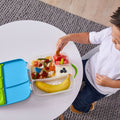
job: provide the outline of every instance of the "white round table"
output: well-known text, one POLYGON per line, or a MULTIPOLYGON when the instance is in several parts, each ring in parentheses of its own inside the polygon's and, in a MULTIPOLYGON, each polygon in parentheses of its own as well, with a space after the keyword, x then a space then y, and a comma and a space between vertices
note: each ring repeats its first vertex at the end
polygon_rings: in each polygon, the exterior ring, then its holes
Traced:
MULTIPOLYGON (((42 22, 34 21, 26 20, 28 21, 18 21, 10 23, 0 26, 0 62, 2 62, 15 59, 17 58, 21 58, 27 61, 33 56, 37 56, 43 54, 41 55, 48 53, 55 53, 56 49, 56 43, 58 39, 59 38, 65 35, 65 33, 53 26, 42 22)), ((27 100, 13 104, 1 107, 0 108, 0 119, 3 120, 10 120, 8 119, 15 120, 50 120, 54 119, 63 113, 72 103, 76 97, 81 86, 82 81, 83 71, 81 59, 81 57, 74 43, 73 42, 69 42, 66 47, 62 50, 67 53, 70 58, 72 63, 77 66, 78 70, 78 73, 76 78, 75 79, 74 86, 73 90, 65 93, 55 94, 57 95, 42 96, 44 97, 37 96, 32 92, 30 96, 27 100)))

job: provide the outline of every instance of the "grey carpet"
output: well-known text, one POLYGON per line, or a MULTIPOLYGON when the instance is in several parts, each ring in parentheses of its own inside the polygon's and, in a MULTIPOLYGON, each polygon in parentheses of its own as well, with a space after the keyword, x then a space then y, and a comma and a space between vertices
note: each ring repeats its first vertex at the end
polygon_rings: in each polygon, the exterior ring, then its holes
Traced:
MULTIPOLYGON (((20 20, 35 20, 44 22, 48 23, 57 27, 66 33, 66 34, 71 33, 83 32, 98 31, 106 27, 104 26, 99 24, 85 19, 75 15, 69 13, 65 11, 60 9, 46 4, 37 0, 0 0, 0 25, 2 25, 13 21, 20 20)), ((103 99, 98 102, 97 103, 94 111, 92 111, 86 114, 78 114, 72 113, 69 109, 63 113, 65 120, 120 120, 120 92, 117 92, 117 93, 111 96, 107 97, 103 99)), ((82 56, 83 55, 88 51, 94 47, 96 46, 92 45, 84 45, 76 44, 77 47, 82 56)), ((59 118, 54 119, 57 120, 59 120, 59 118)))

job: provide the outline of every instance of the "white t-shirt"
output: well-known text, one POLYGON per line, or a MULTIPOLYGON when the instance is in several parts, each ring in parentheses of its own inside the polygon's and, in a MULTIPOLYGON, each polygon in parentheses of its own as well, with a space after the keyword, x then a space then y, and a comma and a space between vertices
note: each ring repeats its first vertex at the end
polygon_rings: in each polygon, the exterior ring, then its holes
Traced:
POLYGON ((101 75, 105 75, 110 78, 114 80, 116 80, 120 79, 120 51, 116 49, 113 42, 112 41, 112 35, 111 37, 112 28, 110 27, 111 28, 107 28, 99 32, 90 32, 89 35, 89 39, 92 45, 93 44, 100 44, 99 51, 100 52, 95 53, 87 62, 85 68, 86 75, 89 81, 97 91, 101 93, 106 95, 110 95, 114 93, 120 89, 120 88, 113 88, 101 86, 96 83, 96 73, 100 74, 101 75))

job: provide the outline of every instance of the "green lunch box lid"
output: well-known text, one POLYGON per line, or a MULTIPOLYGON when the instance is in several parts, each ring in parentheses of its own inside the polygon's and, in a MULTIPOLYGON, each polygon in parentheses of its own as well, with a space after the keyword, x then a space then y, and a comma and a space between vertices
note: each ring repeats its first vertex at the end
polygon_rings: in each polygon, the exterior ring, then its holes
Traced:
POLYGON ((30 96, 32 90, 30 88, 30 84, 31 84, 29 80, 29 70, 27 68, 27 62, 26 62, 22 59, 16 59, 14 60, 9 61, 1 63, 0 64, 0 106, 6 105, 22 101, 26 99, 30 96))

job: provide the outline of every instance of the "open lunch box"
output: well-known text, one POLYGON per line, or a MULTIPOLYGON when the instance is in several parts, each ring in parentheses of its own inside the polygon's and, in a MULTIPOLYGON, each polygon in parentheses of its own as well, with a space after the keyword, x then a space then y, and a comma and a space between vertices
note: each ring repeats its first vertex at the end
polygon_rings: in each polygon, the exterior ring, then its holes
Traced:
POLYGON ((50 54, 46 55, 42 55, 37 57, 32 58, 29 62, 27 62, 22 59, 17 59, 1 63, 0 64, 0 106, 11 104, 22 101, 26 99, 30 96, 31 92, 33 91, 36 95, 41 96, 56 94, 70 91, 71 90, 72 90, 74 83, 74 79, 77 74, 77 68, 72 64, 70 64, 70 61, 67 55, 63 54, 58 55, 60 56, 55 55, 51 55, 50 54), (76 69, 75 70, 75 74, 73 77, 73 70, 72 68, 76 69))

